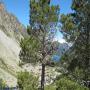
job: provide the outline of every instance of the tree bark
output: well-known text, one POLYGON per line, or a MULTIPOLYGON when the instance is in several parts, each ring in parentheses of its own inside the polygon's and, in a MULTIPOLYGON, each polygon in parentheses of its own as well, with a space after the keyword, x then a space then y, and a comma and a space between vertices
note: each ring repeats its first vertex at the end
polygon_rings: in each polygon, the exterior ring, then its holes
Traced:
POLYGON ((41 79, 41 90, 45 90, 44 89, 45 77, 45 64, 42 64, 42 68, 41 79))

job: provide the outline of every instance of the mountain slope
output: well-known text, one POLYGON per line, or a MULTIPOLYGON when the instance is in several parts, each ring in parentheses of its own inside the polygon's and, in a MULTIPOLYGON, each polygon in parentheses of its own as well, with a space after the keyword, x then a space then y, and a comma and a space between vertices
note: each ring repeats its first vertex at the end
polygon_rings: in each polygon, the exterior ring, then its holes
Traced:
POLYGON ((7 11, 2 3, 0 3, 0 78, 4 79, 9 86, 15 86, 16 84, 16 72, 20 71, 22 69, 19 66, 19 54, 20 48, 19 43, 21 39, 22 38, 26 35, 27 35, 25 27, 21 24, 15 16, 7 12, 7 11))

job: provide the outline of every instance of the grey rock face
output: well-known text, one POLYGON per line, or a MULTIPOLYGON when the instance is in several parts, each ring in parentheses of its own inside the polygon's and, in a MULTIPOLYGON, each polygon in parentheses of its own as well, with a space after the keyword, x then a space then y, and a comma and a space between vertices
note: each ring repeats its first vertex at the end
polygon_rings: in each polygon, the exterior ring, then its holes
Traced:
POLYGON ((0 29, 1 27, 3 31, 9 36, 13 38, 17 38, 15 39, 20 40, 22 37, 23 36, 27 33, 26 32, 25 28, 18 20, 14 15, 9 13, 5 10, 1 10, 0 13, 0 29))
POLYGON ((16 84, 16 76, 15 78, 16 72, 20 71, 18 70, 22 70, 21 69, 18 64, 19 64, 19 57, 20 45, 19 45, 21 38, 22 38, 27 35, 25 27, 23 26, 13 14, 8 13, 6 9, 3 7, 1 6, 5 6, 0 4, 0 72, 3 72, 1 73, 0 74, 0 78, 4 79, 5 80, 7 85, 11 86, 15 86, 16 84))

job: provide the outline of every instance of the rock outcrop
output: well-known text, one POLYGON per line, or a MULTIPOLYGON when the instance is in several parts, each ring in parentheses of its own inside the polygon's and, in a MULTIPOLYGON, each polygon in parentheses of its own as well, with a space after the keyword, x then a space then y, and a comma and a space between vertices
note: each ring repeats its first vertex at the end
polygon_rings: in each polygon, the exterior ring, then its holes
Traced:
POLYGON ((19 44, 21 39, 22 38, 26 35, 27 35, 25 27, 22 25, 14 15, 8 12, 7 11, 5 8, 3 3, 0 3, 0 78, 4 79, 8 85, 12 86, 14 85, 15 87, 16 81, 16 72, 20 70, 21 70, 21 69, 18 64, 19 64, 19 54, 20 48, 19 44))

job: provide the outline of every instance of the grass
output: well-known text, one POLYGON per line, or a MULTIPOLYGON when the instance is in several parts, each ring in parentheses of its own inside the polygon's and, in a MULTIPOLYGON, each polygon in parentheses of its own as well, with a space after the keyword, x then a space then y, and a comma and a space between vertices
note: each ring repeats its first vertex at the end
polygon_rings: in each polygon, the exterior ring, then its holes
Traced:
POLYGON ((45 90, 56 90, 56 86, 53 84, 49 85, 47 85, 45 86, 45 90))

